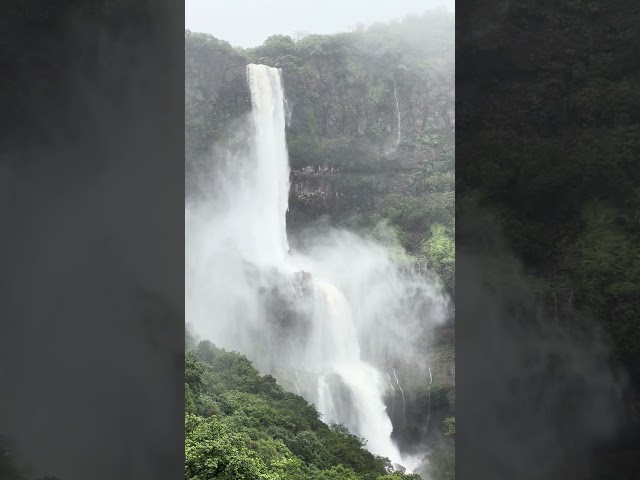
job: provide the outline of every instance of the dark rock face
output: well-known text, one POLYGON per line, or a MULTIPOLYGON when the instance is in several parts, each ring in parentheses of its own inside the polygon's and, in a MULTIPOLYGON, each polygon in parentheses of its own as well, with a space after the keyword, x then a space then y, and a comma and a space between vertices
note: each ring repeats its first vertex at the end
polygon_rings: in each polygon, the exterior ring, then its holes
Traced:
POLYGON ((375 206, 376 198, 383 194, 384 190, 380 186, 369 188, 373 182, 366 182, 371 177, 355 174, 341 174, 337 172, 317 172, 308 173, 310 169, 300 171, 293 171, 291 175, 291 189, 289 199, 291 223, 296 224, 296 215, 305 214, 312 218, 329 214, 337 218, 344 217, 363 211, 371 211, 375 206))
MULTIPOLYGON (((418 394, 406 395, 406 404, 402 403, 402 397, 398 389, 387 396, 385 402, 393 427, 392 436, 402 450, 408 450, 413 447, 437 440, 441 435, 441 427, 444 420, 448 417, 453 416, 453 409, 448 394, 448 389, 440 387, 418 394)), ((407 392, 411 392, 411 385, 405 385, 407 392)))
MULTIPOLYGON (((280 345, 282 351, 291 351, 296 349, 288 348, 302 343, 310 335, 314 303, 314 291, 311 274, 303 271, 288 275, 281 272, 275 268, 265 271, 247 263, 246 268, 247 277, 262 299, 265 310, 269 323, 269 330, 261 333, 270 336, 270 345, 280 345)), ((286 364, 286 359, 278 357, 278 351, 273 351, 271 357, 275 364, 286 364)))

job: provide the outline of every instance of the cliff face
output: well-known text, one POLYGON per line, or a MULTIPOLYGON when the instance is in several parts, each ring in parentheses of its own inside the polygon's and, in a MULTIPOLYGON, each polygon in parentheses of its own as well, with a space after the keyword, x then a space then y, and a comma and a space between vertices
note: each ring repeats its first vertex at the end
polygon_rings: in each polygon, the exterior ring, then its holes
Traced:
MULTIPOLYGON (((372 27, 369 31, 327 36, 310 36, 298 41, 282 36, 270 37, 263 46, 249 50, 234 49, 229 44, 206 35, 186 32, 185 123, 187 171, 193 168, 214 142, 231 142, 233 138, 233 121, 248 112, 251 106, 244 66, 250 62, 267 64, 281 69, 290 116, 287 135, 292 173, 290 208, 293 223, 326 214, 336 219, 374 212, 386 195, 409 190, 418 195, 426 195, 423 179, 425 167, 431 163, 443 163, 442 169, 453 168, 454 93, 453 86, 453 28, 446 32, 445 25, 431 34, 446 46, 427 51, 406 25, 372 27)), ((417 19, 414 30, 426 23, 436 24, 437 19, 417 19)))
POLYGON ((187 167, 196 158, 209 149, 214 142, 223 142, 229 139, 232 134, 232 121, 251 109, 251 99, 245 79, 246 59, 227 44, 211 36, 187 33, 185 39, 185 138, 187 167))

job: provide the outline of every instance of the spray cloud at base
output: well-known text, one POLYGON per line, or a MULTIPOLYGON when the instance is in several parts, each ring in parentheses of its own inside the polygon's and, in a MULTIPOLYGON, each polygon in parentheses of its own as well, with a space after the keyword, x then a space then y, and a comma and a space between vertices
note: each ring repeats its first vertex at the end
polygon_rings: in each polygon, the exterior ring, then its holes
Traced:
POLYGON ((393 388, 383 368, 398 359, 411 360, 417 339, 431 326, 443 321, 447 314, 447 301, 437 280, 417 274, 390 255, 388 248, 349 232, 327 228, 306 237, 300 250, 290 251, 286 228, 286 218, 289 190, 289 168, 286 141, 285 97, 280 71, 263 65, 248 65, 247 72, 253 106, 246 131, 237 133, 246 141, 246 150, 219 153, 214 174, 204 181, 205 196, 187 203, 185 215, 186 265, 185 288, 186 320, 199 336, 209 339, 218 345, 247 355, 263 373, 271 373, 281 381, 288 380, 296 392, 315 405, 324 421, 344 424, 353 433, 367 440, 369 450, 400 464, 407 463, 391 439, 392 425, 383 400, 385 393, 393 388))

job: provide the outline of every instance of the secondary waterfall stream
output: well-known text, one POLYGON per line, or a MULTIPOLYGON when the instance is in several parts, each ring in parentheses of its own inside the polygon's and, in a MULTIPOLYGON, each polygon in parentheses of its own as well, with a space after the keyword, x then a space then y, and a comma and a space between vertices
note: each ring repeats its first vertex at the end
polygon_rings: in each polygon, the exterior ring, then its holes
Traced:
POLYGON ((396 82, 395 77, 393 77, 393 90, 396 107, 397 119, 397 129, 396 148, 400 145, 401 139, 401 117, 398 99, 397 93, 396 82))
MULTIPOLYGON (((324 421, 344 424, 353 433, 367 440, 367 449, 400 464, 406 463, 391 438, 392 426, 383 397, 396 389, 380 367, 388 360, 408 357, 415 339, 429 324, 441 321, 446 316, 446 302, 439 285, 420 276, 402 271, 384 247, 346 232, 329 231, 304 252, 290 252, 286 226, 290 170, 286 144, 285 99, 280 70, 263 65, 247 65, 247 75, 252 103, 247 139, 249 154, 227 154, 210 188, 210 197, 187 205, 185 225, 186 244, 185 313, 187 322, 194 326, 197 332, 220 346, 245 353, 263 373, 273 373, 281 382, 316 406, 324 421)), ((396 382, 404 400, 404 392, 396 378, 396 382)))

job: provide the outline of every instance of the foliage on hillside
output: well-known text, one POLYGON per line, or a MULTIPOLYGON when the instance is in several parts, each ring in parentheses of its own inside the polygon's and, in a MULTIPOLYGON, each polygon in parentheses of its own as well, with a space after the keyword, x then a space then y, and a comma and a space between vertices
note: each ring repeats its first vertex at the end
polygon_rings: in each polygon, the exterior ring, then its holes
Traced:
MULTIPOLYGON (((616 8, 604 9, 602 2, 594 2, 562 1, 552 6, 533 1, 511 8, 503 22, 481 42, 483 47, 472 56, 461 59, 460 83, 468 82, 473 71, 473 85, 482 84, 483 95, 460 99, 458 132, 464 140, 461 158, 474 159, 457 163, 457 196, 471 198, 496 212, 507 240, 540 286, 540 293, 558 316, 573 307, 589 308, 600 319, 615 347, 616 355, 640 378, 640 248, 640 170, 637 163, 640 155, 640 98, 637 87, 640 83, 640 35, 637 28, 638 13, 616 8)), ((466 53, 477 40, 468 38, 460 50, 466 53)), ((461 95, 474 93, 474 86, 463 86, 461 95)))
POLYGON ((362 480, 378 480, 382 478, 417 480, 418 476, 395 473, 390 475, 390 461, 373 455, 364 448, 364 441, 351 434, 341 425, 326 426, 319 418, 318 412, 301 397, 283 390, 270 375, 260 376, 258 372, 244 356, 217 348, 210 341, 203 341, 187 353, 185 364, 185 385, 186 407, 185 430, 185 478, 196 480, 212 479, 317 480, 343 479, 362 480))

